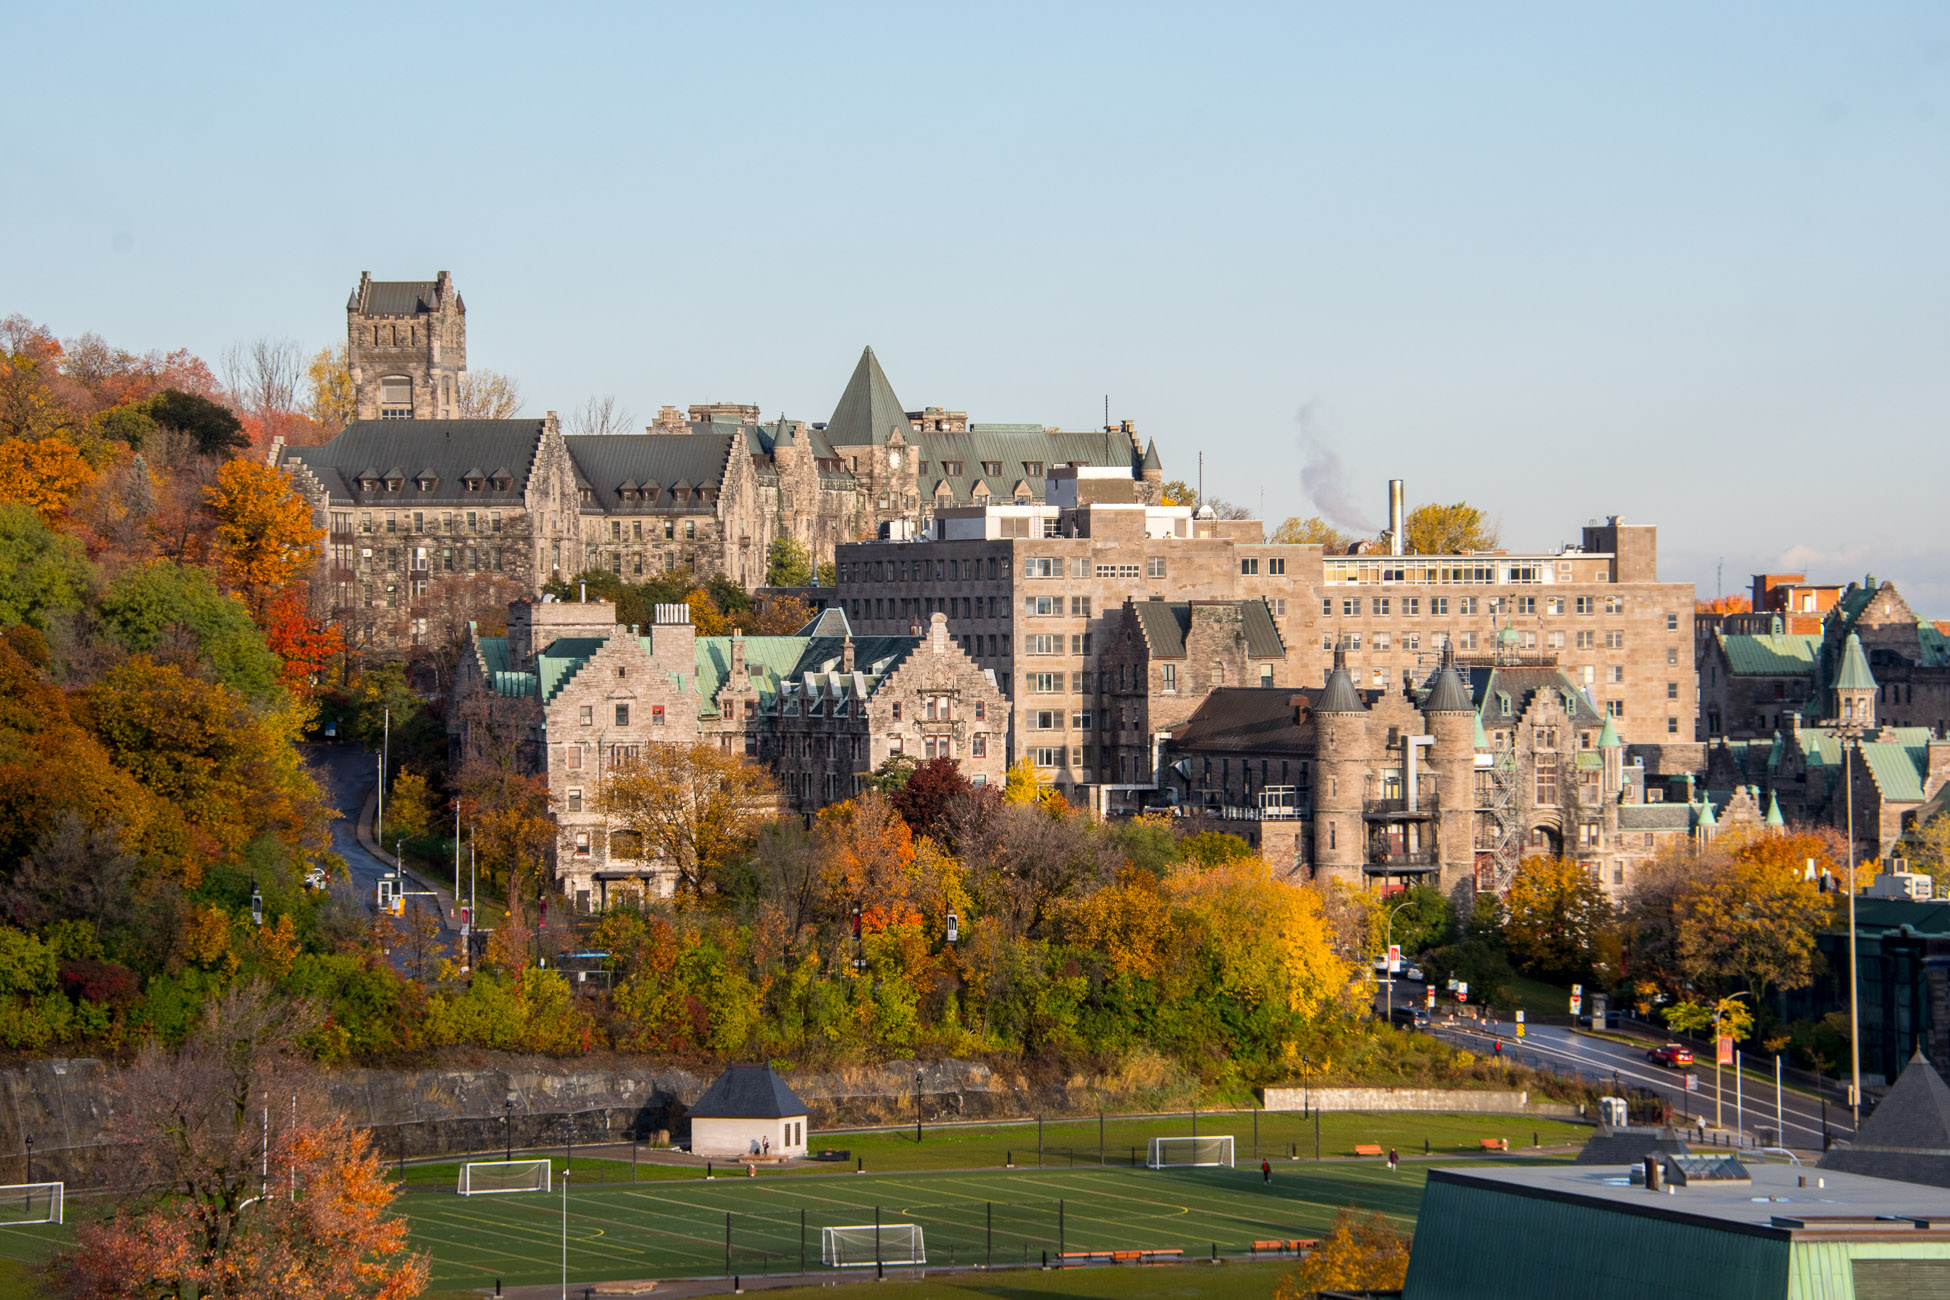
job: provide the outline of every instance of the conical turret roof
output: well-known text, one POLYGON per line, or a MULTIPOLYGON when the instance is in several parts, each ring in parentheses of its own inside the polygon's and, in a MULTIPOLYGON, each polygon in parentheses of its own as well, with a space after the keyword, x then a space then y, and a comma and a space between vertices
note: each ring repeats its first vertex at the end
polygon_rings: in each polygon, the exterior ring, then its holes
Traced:
POLYGON ((1363 703, 1346 667, 1344 646, 1336 645, 1333 665, 1314 707, 1314 714, 1339 714, 1368 712, 1363 703))
POLYGON ((1612 718, 1607 714, 1598 740, 1599 749, 1620 748, 1622 744, 1612 718))
POLYGON ((1452 648, 1445 644, 1441 667, 1423 704, 1424 713, 1474 713, 1474 703, 1454 664, 1452 648))
POLYGON ((1857 634, 1851 632, 1845 642, 1840 671, 1834 687, 1838 690, 1875 690, 1877 684, 1871 672, 1857 634))
POLYGON ((914 441, 916 434, 870 346, 865 348, 825 430, 827 440, 835 446, 884 444, 897 429, 905 441, 914 441))
POLYGON ((1768 804, 1764 820, 1767 826, 1777 828, 1785 826, 1784 819, 1781 813, 1775 793, 1770 790, 1768 798, 1768 804))
POLYGON ((1155 439, 1151 439, 1147 444, 1140 467, 1142 471, 1162 470, 1162 465, 1155 446, 1155 439))

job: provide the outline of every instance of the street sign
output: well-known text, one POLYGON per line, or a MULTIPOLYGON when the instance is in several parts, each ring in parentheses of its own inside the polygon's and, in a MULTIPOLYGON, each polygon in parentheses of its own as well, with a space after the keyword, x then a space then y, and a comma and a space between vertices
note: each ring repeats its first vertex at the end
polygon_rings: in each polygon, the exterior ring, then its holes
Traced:
POLYGON ((1515 1012, 1515 1021, 1520 1025, 1525 1023, 1526 1015, 1525 1010, 1519 1009, 1515 1012))
POLYGON ((1719 1065, 1732 1065, 1734 1058, 1734 1040, 1731 1036, 1722 1034, 1717 1037, 1717 1060, 1719 1065))
POLYGON ((1432 985, 1426 989, 1426 1005, 1431 1008, 1435 1007, 1436 997, 1436 993, 1432 985))
POLYGON ((1525 1038, 1527 1026, 1519 1022, 1515 1028, 1516 1037, 1521 1038, 1525 1038))
POLYGON ((1581 994, 1573 993, 1569 999, 1570 1005, 1570 1012, 1574 1017, 1580 1013, 1582 1002, 1581 994))
POLYGON ((1452 975, 1446 979, 1446 989, 1452 993, 1458 988, 1458 980, 1452 975))
POLYGON ((1581 997, 1582 993, 1582 984, 1574 984, 1572 987, 1572 996, 1577 997, 1581 997))
POLYGON ((1689 1072, 1685 1077, 1685 1090, 1690 1093, 1697 1092, 1699 1084, 1698 1076, 1689 1072))
POLYGON ((1468 983, 1459 981, 1456 986, 1456 999, 1458 1003, 1466 1003, 1467 999, 1468 987, 1468 983))

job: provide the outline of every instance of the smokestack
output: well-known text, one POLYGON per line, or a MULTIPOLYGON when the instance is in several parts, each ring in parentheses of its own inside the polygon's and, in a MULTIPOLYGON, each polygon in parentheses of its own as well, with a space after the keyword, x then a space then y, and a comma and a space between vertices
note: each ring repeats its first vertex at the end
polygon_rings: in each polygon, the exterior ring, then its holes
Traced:
POLYGON ((1390 554, 1396 556, 1404 554, 1405 512, 1405 498, 1404 479, 1389 479, 1389 517, 1390 554))

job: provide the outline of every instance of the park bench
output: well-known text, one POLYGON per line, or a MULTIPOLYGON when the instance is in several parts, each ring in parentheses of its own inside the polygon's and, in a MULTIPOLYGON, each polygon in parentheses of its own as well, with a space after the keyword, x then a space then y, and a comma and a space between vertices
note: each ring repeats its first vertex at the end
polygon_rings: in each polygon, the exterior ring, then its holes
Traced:
POLYGON ((1296 1253, 1306 1249, 1310 1249, 1318 1245, 1318 1239, 1275 1239, 1252 1242, 1252 1251, 1256 1254, 1262 1252, 1284 1253, 1290 1251, 1296 1253))
POLYGON ((1378 1144, 1357 1144, 1354 1149, 1356 1156, 1379 1156, 1383 1154, 1383 1148, 1378 1144))
POLYGON ((1509 1151, 1509 1142, 1507 1138, 1484 1138, 1479 1140, 1480 1149, 1487 1151, 1494 1150, 1509 1151))
POLYGON ((1058 1257, 1061 1262, 1073 1262, 1087 1263, 1103 1259, 1113 1265, 1127 1262, 1144 1263, 1163 1256, 1181 1256, 1183 1252, 1179 1249, 1159 1250, 1087 1250, 1062 1252, 1058 1257))

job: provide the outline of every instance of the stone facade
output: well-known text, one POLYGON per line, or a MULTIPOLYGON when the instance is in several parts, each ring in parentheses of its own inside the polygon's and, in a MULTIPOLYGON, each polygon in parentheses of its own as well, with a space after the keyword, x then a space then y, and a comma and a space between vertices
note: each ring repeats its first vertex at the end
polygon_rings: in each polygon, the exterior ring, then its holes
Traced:
POLYGON ((600 909, 624 891, 666 896, 675 885, 671 873, 628 834, 615 830, 595 808, 603 773, 619 764, 653 756, 656 744, 713 743, 771 768, 791 811, 807 814, 858 792, 860 779, 892 753, 953 759, 974 784, 1000 783, 1005 772, 1004 703, 993 679, 958 649, 938 617, 924 636, 854 638, 842 611, 829 610, 795 637, 695 637, 685 605, 659 606, 651 628, 618 627, 611 603, 541 601, 510 604, 505 638, 470 633, 457 669, 447 721, 453 761, 493 761, 545 779, 558 830, 552 865, 559 888, 580 907, 600 909))
POLYGON ((448 272, 442 270, 432 282, 376 282, 365 272, 347 302, 348 361, 358 419, 451 419, 459 414, 459 387, 466 370, 466 310, 448 272))

